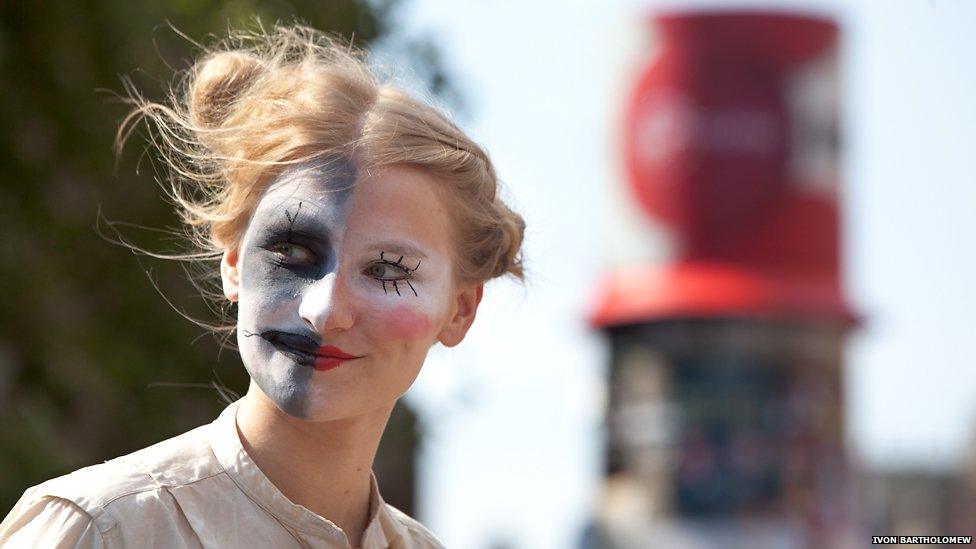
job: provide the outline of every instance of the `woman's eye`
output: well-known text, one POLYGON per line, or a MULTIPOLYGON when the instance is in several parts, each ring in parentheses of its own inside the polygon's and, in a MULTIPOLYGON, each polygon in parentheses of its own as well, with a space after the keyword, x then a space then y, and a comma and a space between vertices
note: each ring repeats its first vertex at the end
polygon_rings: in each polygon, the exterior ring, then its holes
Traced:
POLYGON ((390 281, 395 280, 400 280, 408 278, 406 270, 393 264, 385 263, 375 263, 367 268, 367 274, 372 277, 377 279, 390 281))
POLYGON ((308 248, 294 243, 283 243, 273 246, 271 249, 275 254, 283 257, 287 263, 296 264, 316 264, 316 257, 308 248))

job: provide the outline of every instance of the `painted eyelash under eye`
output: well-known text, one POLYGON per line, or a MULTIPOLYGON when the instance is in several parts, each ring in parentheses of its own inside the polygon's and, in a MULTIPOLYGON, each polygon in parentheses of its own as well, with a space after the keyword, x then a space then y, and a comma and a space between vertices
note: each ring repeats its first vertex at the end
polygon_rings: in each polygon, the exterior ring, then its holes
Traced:
POLYGON ((384 257, 385 252, 380 252, 380 261, 373 263, 370 268, 376 265, 388 265, 396 268, 404 272, 405 276, 401 279, 386 279, 375 277, 372 278, 381 282, 384 292, 388 294, 387 284, 392 284, 397 295, 401 295, 398 282, 405 282, 413 292, 415 296, 419 296, 417 292, 410 280, 412 273, 418 269, 421 263, 419 260, 417 266, 410 268, 401 264, 404 256, 400 256, 396 262, 390 261, 384 257))

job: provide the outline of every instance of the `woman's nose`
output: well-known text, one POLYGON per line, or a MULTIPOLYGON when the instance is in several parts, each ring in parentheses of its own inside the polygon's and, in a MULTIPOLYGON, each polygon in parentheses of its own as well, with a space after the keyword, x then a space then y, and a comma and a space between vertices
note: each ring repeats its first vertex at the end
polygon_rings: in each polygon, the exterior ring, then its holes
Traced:
POLYGON ((302 295, 299 310, 300 317, 313 329, 319 334, 324 335, 332 331, 348 329, 353 325, 354 317, 351 305, 346 297, 346 292, 343 286, 342 280, 336 272, 332 272, 308 286, 302 295))

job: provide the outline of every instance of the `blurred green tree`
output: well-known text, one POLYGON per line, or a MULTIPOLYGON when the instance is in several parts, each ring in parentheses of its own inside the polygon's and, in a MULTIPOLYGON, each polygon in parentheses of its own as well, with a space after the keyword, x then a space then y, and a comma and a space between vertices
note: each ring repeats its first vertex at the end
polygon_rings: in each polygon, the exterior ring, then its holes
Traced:
MULTIPOLYGON (((111 148, 115 132, 128 107, 95 89, 121 90, 120 74, 129 75, 148 98, 161 99, 175 71, 188 67, 195 48, 163 22, 202 42, 225 35, 228 28, 252 27, 256 17, 266 23, 296 20, 352 38, 360 48, 393 35, 389 22, 394 0, 265 1, 231 0, 149 0, 141 3, 113 0, 0 2, 0 190, 0 281, 3 285, 0 318, 0 510, 9 509, 26 488, 40 481, 141 448, 212 420, 224 404, 210 385, 214 380, 243 395, 248 379, 235 351, 222 352, 205 331, 181 318, 158 294, 153 286, 194 318, 208 318, 209 312, 177 263, 133 256, 126 248, 108 243, 95 230, 99 208, 110 219, 161 229, 177 229, 178 220, 163 199, 141 139, 133 138, 117 167, 111 148)), ((376 471, 389 502, 411 513, 413 451, 419 434, 412 413, 399 405, 382 444, 376 471)), ((396 47, 405 50, 435 94, 446 89, 447 82, 430 42, 393 38, 396 47)), ((124 235, 138 245, 157 251, 178 251, 180 244, 153 231, 133 229, 124 235)))

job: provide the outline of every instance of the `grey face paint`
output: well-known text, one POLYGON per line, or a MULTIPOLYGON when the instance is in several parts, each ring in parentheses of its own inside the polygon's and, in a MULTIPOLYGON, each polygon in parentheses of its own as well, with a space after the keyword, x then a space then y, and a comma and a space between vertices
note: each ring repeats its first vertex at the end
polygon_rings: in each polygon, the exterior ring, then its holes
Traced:
POLYGON ((349 161, 339 160, 333 162, 298 166, 285 172, 272 183, 258 204, 242 240, 239 257, 238 343, 242 359, 249 374, 261 390, 284 412, 299 418, 307 416, 315 349, 322 344, 321 337, 298 315, 302 297, 310 285, 336 272, 349 199, 357 172, 349 161))

